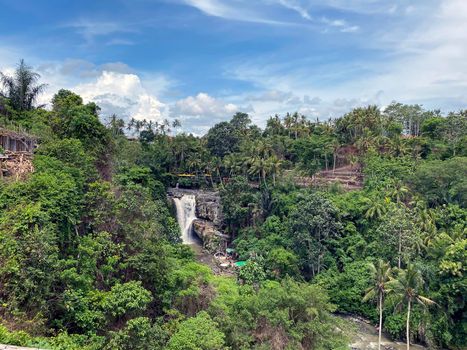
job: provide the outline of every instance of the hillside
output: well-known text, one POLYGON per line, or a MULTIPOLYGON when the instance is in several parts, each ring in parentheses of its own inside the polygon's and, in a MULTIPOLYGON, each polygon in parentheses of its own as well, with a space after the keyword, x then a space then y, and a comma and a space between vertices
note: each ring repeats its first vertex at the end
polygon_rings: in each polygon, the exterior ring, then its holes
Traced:
MULTIPOLYGON (((467 111, 455 111, 444 115, 415 105, 410 108, 395 103, 383 110, 375 106, 359 107, 336 119, 315 122, 297 113, 271 117, 264 129, 252 124, 250 115, 237 112, 230 120, 217 123, 202 137, 169 130, 170 122, 126 121, 114 115, 104 123, 97 105, 68 90, 60 90, 54 95, 50 110, 18 103, 6 90, 0 100, 0 133, 13 135, 15 127, 35 136, 27 151, 32 166, 20 176, 6 170, 0 180, 0 343, 49 349, 166 349, 170 350, 277 349, 346 349, 352 341, 352 329, 338 314, 358 315, 379 326, 392 339, 434 348, 460 349, 466 346, 466 325, 467 163, 467 111), (167 189, 206 190, 202 219, 215 221, 214 227, 225 240, 218 248, 223 254, 227 245, 240 266, 216 275, 206 262, 211 254, 182 243, 182 236, 167 189)), ((10 148, 3 144, 0 154, 14 157, 26 150, 10 148)), ((33 85, 25 87, 22 79, 13 79, 21 91, 39 92, 33 85)))

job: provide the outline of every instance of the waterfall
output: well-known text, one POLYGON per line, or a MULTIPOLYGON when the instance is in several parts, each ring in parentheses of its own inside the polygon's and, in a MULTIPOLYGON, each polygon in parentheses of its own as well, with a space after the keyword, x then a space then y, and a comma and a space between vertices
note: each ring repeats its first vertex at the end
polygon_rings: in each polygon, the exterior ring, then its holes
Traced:
POLYGON ((176 208, 177 216, 177 220, 181 230, 181 237, 184 244, 190 244, 194 243, 192 236, 192 223, 195 218, 196 220, 196 200, 194 195, 188 195, 184 194, 181 198, 173 198, 176 208))

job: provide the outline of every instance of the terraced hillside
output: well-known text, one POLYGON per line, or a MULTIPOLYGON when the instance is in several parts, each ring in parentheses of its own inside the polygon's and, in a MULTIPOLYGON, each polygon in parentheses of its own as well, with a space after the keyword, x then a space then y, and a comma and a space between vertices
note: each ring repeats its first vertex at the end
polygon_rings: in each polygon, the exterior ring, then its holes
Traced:
POLYGON ((334 170, 321 171, 317 173, 311 177, 295 177, 294 180, 296 184, 303 187, 318 186, 326 186, 331 185, 336 183, 341 185, 344 189, 349 191, 361 189, 363 186, 363 176, 361 172, 361 168, 356 166, 352 166, 347 166, 341 167, 334 170))

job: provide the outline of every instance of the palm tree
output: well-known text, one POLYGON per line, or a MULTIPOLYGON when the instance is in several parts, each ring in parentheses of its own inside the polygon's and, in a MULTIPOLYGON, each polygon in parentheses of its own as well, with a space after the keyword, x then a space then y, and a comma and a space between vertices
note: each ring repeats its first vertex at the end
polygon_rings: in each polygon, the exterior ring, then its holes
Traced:
POLYGON ((229 154, 224 157, 223 161, 223 165, 225 169, 228 169, 229 173, 229 177, 231 177, 238 174, 242 171, 241 163, 238 158, 235 154, 229 154))
POLYGON ((272 155, 268 160, 268 167, 271 172, 273 179, 273 186, 277 185, 276 184, 276 177, 280 172, 282 168, 282 163, 283 163, 276 155, 272 155))
POLYGON ((118 135, 122 135, 124 134, 123 129, 125 125, 124 121, 123 120, 118 118, 116 114, 112 114, 108 123, 108 126, 111 131, 111 132, 114 137, 118 135))
POLYGON ((369 149, 374 147, 375 141, 375 140, 372 134, 368 128, 365 128, 362 133, 362 136, 358 138, 358 139, 355 143, 356 146, 360 152, 361 153, 366 153, 369 149))
POLYGON ((169 120, 168 119, 164 119, 163 122, 164 128, 164 132, 169 133, 171 132, 170 125, 171 125, 169 120))
POLYGON ((259 182, 261 185, 261 179, 262 179, 265 186, 267 188, 266 176, 269 169, 269 165, 266 159, 256 156, 249 160, 250 167, 248 171, 249 175, 257 175, 258 177, 259 182))
POLYGON ((291 134, 291 128, 293 124, 293 118, 288 112, 284 118, 284 125, 288 133, 289 138, 291 134))
POLYGON ((131 118, 129 122, 127 124, 127 130, 130 131, 132 130, 136 123, 136 120, 133 118, 131 118))
POLYGON ((32 71, 32 68, 26 65, 22 58, 13 76, 11 77, 0 72, 0 82, 6 91, 2 94, 9 99, 13 108, 18 111, 31 110, 34 108, 34 104, 40 93, 44 91, 46 84, 41 84, 37 85, 37 82, 41 76, 37 73, 32 71))
POLYGON ((390 154, 394 157, 398 157, 406 155, 410 152, 409 148, 402 138, 398 136, 398 137, 393 138, 390 142, 390 154))
POLYGON ((437 303, 419 294, 424 284, 424 281, 419 270, 415 268, 412 264, 409 264, 406 270, 400 270, 398 278, 391 281, 390 284, 396 294, 401 300, 399 304, 400 305, 405 302, 407 305, 406 336, 407 346, 407 350, 410 350, 410 320, 412 303, 415 301, 424 307, 435 304, 437 303))
POLYGON ((386 199, 385 198, 384 202, 378 198, 373 197, 371 198, 365 198, 364 200, 367 205, 367 208, 365 214, 365 218, 370 219, 378 219, 380 218, 387 212, 388 208, 387 204, 388 204, 386 199))
POLYGON ((172 122, 172 126, 175 132, 176 135, 177 133, 178 128, 182 126, 180 120, 178 119, 174 119, 172 122))
POLYGON ((373 286, 367 289, 364 296, 363 301, 367 301, 376 297, 377 297, 377 303, 379 311, 379 329, 378 346, 378 350, 382 349, 381 348, 382 322, 383 309, 384 295, 391 292, 390 286, 390 282, 392 279, 392 270, 389 263, 382 262, 384 260, 379 260, 376 266, 372 263, 369 264, 370 274, 371 272, 373 286))
POLYGON ((396 200, 396 203, 400 203, 405 199, 406 199, 409 194, 409 189, 405 186, 404 185, 402 181, 398 180, 399 181, 392 182, 392 184, 388 186, 388 193, 390 197, 396 200))
MULTIPOLYGON (((221 187, 224 188, 223 180, 221 174, 220 169, 222 166, 222 159, 218 157, 213 157, 211 160, 210 164, 210 168, 213 170, 215 170, 219 179, 221 187)), ((212 174, 212 171, 211 172, 212 174)))

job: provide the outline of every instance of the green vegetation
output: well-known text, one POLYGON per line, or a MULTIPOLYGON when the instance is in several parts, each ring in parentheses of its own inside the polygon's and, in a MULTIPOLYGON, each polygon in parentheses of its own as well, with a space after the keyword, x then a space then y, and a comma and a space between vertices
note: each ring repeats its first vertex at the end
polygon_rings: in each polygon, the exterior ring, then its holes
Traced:
POLYGON ((180 128, 178 120, 159 123, 133 120, 127 123, 113 115, 105 126, 99 119, 99 107, 66 90, 58 91, 49 110, 33 106, 35 98, 42 88, 36 75, 22 61, 14 78, 1 75, 5 89, 0 100, 0 121, 25 129, 40 139, 34 158, 35 170, 24 182, 6 178, 0 182, 0 343, 59 349, 346 349, 349 341, 346 323, 334 313, 349 313, 364 316, 398 339, 452 349, 465 348, 467 339, 465 297, 467 293, 466 267, 467 111, 460 111, 443 116, 437 111, 425 111, 421 106, 393 103, 383 111, 374 106, 355 109, 339 119, 315 123, 296 113, 271 117, 264 131, 252 124, 247 114, 238 113, 230 120, 213 126, 204 138, 180 133, 173 137, 170 128, 180 128), (224 214, 224 226, 240 259, 247 261, 234 278, 213 275, 209 267, 196 262, 191 248, 180 244, 179 230, 166 197, 166 187, 178 185, 220 189, 224 214), (364 182, 360 189, 345 192, 338 184, 300 187, 298 179, 324 171, 343 168, 354 174, 363 168, 364 182))

